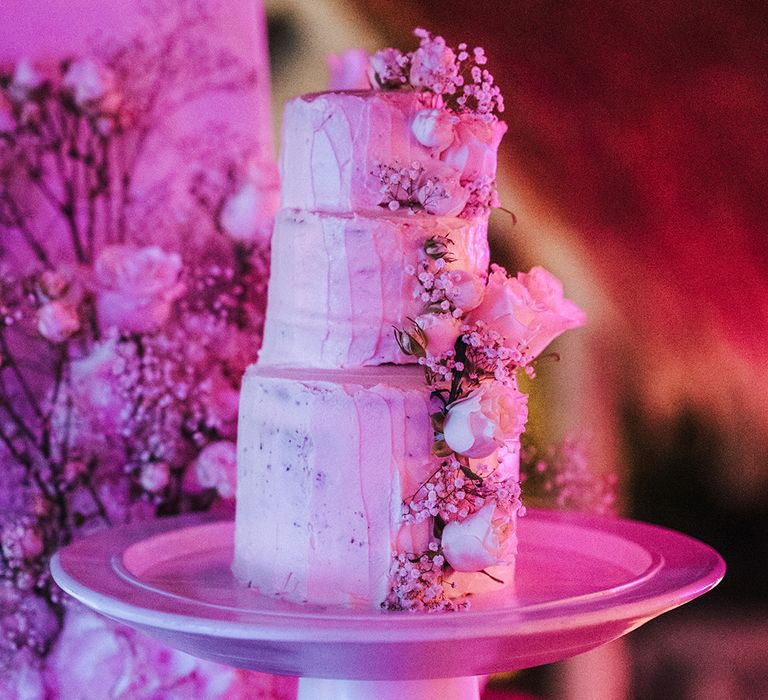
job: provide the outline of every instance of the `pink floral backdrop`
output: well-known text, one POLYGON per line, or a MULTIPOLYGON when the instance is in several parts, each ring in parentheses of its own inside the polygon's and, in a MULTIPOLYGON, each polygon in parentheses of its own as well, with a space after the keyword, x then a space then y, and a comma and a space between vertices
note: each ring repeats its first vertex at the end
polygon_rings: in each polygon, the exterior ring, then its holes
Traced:
POLYGON ((0 6, 0 365, 0 697, 7 698, 279 697, 293 689, 292 682, 223 668, 173 651, 72 605, 51 581, 47 564, 55 549, 96 529, 181 512, 232 508, 235 473, 234 444, 240 376, 260 344, 268 260, 268 243, 277 190, 272 151, 264 23, 259 2, 162 2, 66 0, 35 8, 22 1, 0 6))

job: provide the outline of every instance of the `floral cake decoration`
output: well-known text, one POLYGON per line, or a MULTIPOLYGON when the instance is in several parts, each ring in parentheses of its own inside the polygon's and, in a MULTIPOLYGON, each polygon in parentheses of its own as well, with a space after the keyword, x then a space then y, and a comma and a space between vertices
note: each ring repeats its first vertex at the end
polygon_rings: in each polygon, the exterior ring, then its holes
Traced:
POLYGON ((499 205, 495 186, 496 148, 507 127, 497 116, 504 111, 503 97, 490 72, 484 67, 487 61, 484 50, 478 46, 469 53, 466 44, 459 44, 457 52, 448 46, 443 37, 433 36, 422 28, 414 32, 420 40, 419 48, 407 54, 391 47, 374 53, 369 59, 368 78, 373 88, 382 90, 416 91, 424 96, 425 106, 414 115, 410 126, 413 137, 431 154, 427 161, 377 163, 372 174, 380 183, 380 206, 391 211, 402 209, 413 212, 421 211, 441 216, 476 217, 499 205))
MULTIPOLYGON (((518 372, 535 377, 535 362, 549 343, 564 331, 585 324, 585 312, 565 297, 561 281, 540 266, 514 276, 495 264, 485 276, 461 269, 449 237, 431 235, 417 252, 417 264, 407 266, 405 272, 413 277, 413 295, 422 312, 394 332, 399 349, 422 365, 433 403, 431 418, 434 434, 432 475, 402 503, 401 521, 415 523, 433 519, 432 539, 425 552, 395 552, 392 570, 394 584, 383 606, 394 610, 455 610, 469 606, 469 600, 455 583, 457 572, 481 572, 500 584, 493 569, 512 562, 516 551, 515 518, 524 513, 517 478, 521 437, 527 422, 527 396, 518 388, 518 372)), ((377 164, 382 208, 440 216, 476 217, 499 205, 495 187, 496 147, 507 126, 496 115, 504 110, 504 101, 487 68, 483 49, 476 48, 470 53, 464 43, 455 51, 441 38, 419 29, 420 48, 410 54, 387 48, 370 57, 370 82, 381 90, 416 90, 425 92, 431 104, 414 115, 410 124, 413 137, 432 152, 429 161, 405 164, 377 164)))

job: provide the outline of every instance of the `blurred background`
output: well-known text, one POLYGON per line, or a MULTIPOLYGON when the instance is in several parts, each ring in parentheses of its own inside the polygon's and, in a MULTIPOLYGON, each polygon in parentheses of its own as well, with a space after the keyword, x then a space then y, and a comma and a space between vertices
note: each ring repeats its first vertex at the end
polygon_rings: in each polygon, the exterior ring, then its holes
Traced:
MULTIPOLYGON (((561 360, 541 365, 531 390, 530 463, 548 462, 552 470, 532 471, 524 489, 528 503, 616 513, 683 531, 714 546, 727 560, 727 577, 713 592, 648 624, 615 643, 566 662, 493 678, 486 699, 526 697, 573 700, 737 700, 768 697, 768 349, 768 4, 745 1, 641 0, 505 1, 413 0, 265 0, 272 86, 272 132, 269 128, 267 82, 259 78, 223 100, 221 92, 199 99, 161 124, 152 153, 174 150, 173 179, 197 165, 177 144, 193 132, 205 132, 207 153, 224 153, 223 142, 268 168, 278 136, 283 102, 299 94, 323 89, 329 80, 325 56, 352 48, 416 47, 413 29, 419 25, 455 44, 485 47, 491 70, 505 97, 508 132, 502 143, 499 165, 500 198, 506 210, 491 215, 491 242, 494 259, 512 271, 542 264, 563 279, 567 294, 589 312, 589 326, 557 340, 561 360), (561 453, 546 452, 554 444, 569 447, 561 453), (225 124, 208 128, 211 115, 225 124)), ((249 68, 260 69, 263 49, 258 0, 44 0, 0 0, 0 59, 5 62, 84 52, 88 34, 130 36, 142 7, 151 6, 162 16, 204 9, 215 21, 203 26, 206 44, 228 48, 249 68)), ((88 654, 106 653, 100 637, 87 629, 88 654)), ((261 698, 289 697, 294 686, 270 689, 266 680, 261 698)), ((214 697, 256 697, 248 687, 236 696, 230 688, 214 697)))
MULTIPOLYGON (((589 467, 597 483, 617 476, 615 510, 624 515, 681 530, 716 547, 728 562, 727 577, 712 593, 645 626, 618 643, 571 661, 494 680, 493 684, 546 698, 768 698, 768 271, 768 7, 765 3, 632 1, 523 2, 436 0, 319 1, 267 0, 275 128, 285 99, 326 85, 325 55, 351 48, 414 47, 413 27, 422 26, 456 44, 463 41, 486 48, 490 68, 505 95, 508 128, 500 159, 501 201, 517 218, 517 225, 501 211, 491 217, 494 259, 513 270, 543 264, 564 280, 567 293, 589 311, 589 328, 562 338, 560 361, 542 368, 534 387, 533 438, 542 445, 577 436, 587 445, 589 467)), ((568 505, 576 508, 606 505, 587 485, 568 505)))

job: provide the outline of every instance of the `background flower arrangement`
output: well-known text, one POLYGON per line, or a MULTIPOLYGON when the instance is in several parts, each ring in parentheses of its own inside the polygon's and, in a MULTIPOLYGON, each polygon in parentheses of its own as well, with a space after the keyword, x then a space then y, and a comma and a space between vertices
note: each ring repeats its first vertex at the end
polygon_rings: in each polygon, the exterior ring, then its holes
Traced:
POLYGON ((42 67, 25 60, 0 69, 0 590, 0 694, 4 697, 76 697, 94 678, 104 697, 142 697, 187 687, 198 698, 256 692, 255 682, 232 685, 236 672, 190 659, 72 607, 49 578, 48 561, 55 549, 95 529, 142 518, 222 507, 234 497, 235 463, 234 445, 239 379, 260 343, 274 186, 270 172, 249 163, 250 154, 217 138, 177 144, 185 159, 197 164, 188 178, 161 178, 138 193, 135 178, 138 165, 155 157, 151 137, 162 121, 204 92, 246 90, 257 79, 225 51, 211 49, 205 41, 206 15, 196 4, 186 3, 174 23, 160 22, 123 45, 101 45, 93 54, 42 67))

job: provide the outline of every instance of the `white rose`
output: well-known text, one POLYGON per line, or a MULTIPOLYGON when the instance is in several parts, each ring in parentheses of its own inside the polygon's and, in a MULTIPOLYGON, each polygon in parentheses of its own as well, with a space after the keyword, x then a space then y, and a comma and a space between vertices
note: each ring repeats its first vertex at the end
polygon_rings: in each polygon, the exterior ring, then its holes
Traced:
POLYGON ((453 349, 461 328, 461 321, 450 314, 441 314, 427 313, 419 316, 415 319, 416 323, 425 333, 428 339, 427 350, 431 356, 436 357, 453 349))
POLYGON ((453 304, 457 308, 464 312, 471 310, 478 306, 483 298, 485 288, 485 284, 483 279, 477 275, 463 270, 452 270, 446 274, 451 284, 446 290, 446 295, 453 304))
POLYGON ((449 406, 444 427, 444 439, 449 448, 458 454, 477 459, 486 457, 510 440, 517 440, 524 429, 527 419, 527 396, 512 386, 503 385, 497 382, 484 382, 463 399, 458 400, 449 406))
POLYGON ((43 82, 43 78, 34 68, 31 62, 26 58, 21 58, 16 65, 11 83, 9 87, 9 93, 14 100, 21 101, 27 99, 29 93, 39 87, 43 82))
POLYGON ((473 114, 462 114, 458 123, 455 127, 455 139, 452 145, 441 154, 441 160, 460 172, 462 180, 472 180, 483 176, 495 178, 497 162, 497 150, 501 139, 507 129, 506 123, 496 120, 488 123, 478 116, 473 114))
POLYGON ((63 342, 76 333, 80 328, 80 322, 76 308, 61 300, 55 300, 42 305, 37 313, 37 324, 38 332, 46 339, 54 343, 59 343, 63 342))
POLYGON ((423 109, 416 113, 411 124, 411 130, 417 141, 426 147, 438 151, 442 151, 452 144, 454 137, 454 125, 459 119, 443 109, 423 109))
POLYGON ((480 571, 488 567, 511 563, 516 552, 516 542, 513 518, 499 509, 495 501, 490 501, 478 511, 461 521, 450 521, 443 530, 441 539, 442 549, 446 560, 454 570, 467 572, 480 571))
POLYGON ((72 92, 76 103, 81 107, 87 104, 97 102, 103 98, 112 88, 113 80, 112 76, 105 68, 89 58, 85 57, 73 61, 69 66, 61 84, 72 92))
POLYGON ((195 463, 195 471, 199 485, 204 488, 214 488, 222 498, 234 498, 236 487, 236 446, 234 442, 228 441, 219 441, 208 445, 202 450, 195 463))
POLYGON ((339 54, 329 54, 325 57, 329 72, 328 91, 348 90, 367 90, 371 88, 371 83, 368 76, 369 58, 366 50, 358 48, 351 48, 339 54))
POLYGON ((156 246, 137 248, 126 245, 114 245, 104 249, 95 264, 95 275, 97 290, 97 313, 102 329, 116 327, 123 331, 142 333, 158 330, 169 318, 172 303, 184 292, 185 287, 179 281, 182 265, 180 256, 175 253, 167 253, 156 246))
POLYGON ((534 266, 529 273, 519 273, 516 278, 509 277, 503 269, 496 267, 491 273, 482 303, 469 314, 467 322, 483 321, 487 327, 497 332, 505 338, 505 344, 511 348, 519 347, 529 360, 534 358, 556 337, 566 330, 583 325, 587 321, 584 312, 574 303, 564 297, 562 285, 559 280, 543 268, 534 266))
POLYGON ((438 162, 430 164, 430 169, 421 175, 416 195, 418 201, 428 213, 439 216, 458 216, 464 209, 469 197, 469 191, 461 185, 457 171, 438 162))

